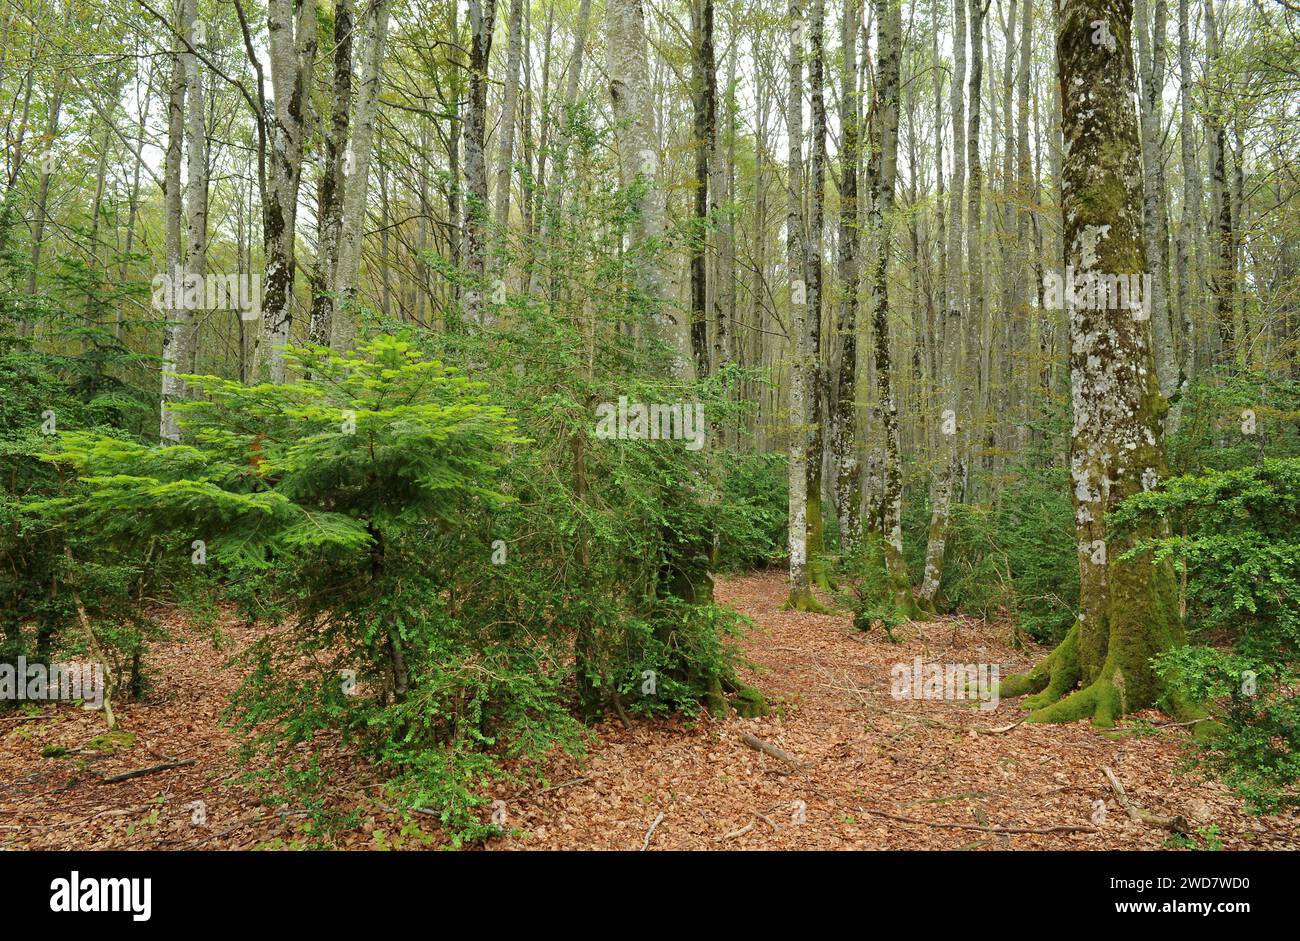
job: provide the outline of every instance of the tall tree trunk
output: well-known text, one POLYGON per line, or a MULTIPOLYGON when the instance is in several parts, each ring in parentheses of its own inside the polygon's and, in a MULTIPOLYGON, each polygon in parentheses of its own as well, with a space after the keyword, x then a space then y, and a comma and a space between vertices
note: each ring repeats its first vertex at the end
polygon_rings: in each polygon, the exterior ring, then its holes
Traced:
MULTIPOLYGON (((208 198, 208 157, 205 122, 205 102, 197 55, 188 51, 181 56, 186 82, 186 131, 185 254, 186 280, 202 285, 206 269, 208 198)), ((195 51, 199 46, 199 21, 198 0, 185 0, 187 11, 186 32, 195 51)), ((186 369, 193 369, 192 361, 197 352, 198 326, 197 321, 191 325, 192 335, 185 364, 186 369)))
MULTIPOLYGON (((183 369, 189 358, 192 312, 176 300, 183 298, 183 253, 182 236, 183 214, 182 175, 183 146, 186 129, 185 114, 186 72, 183 60, 185 44, 179 38, 172 57, 168 108, 168 136, 164 162, 164 250, 166 267, 164 282, 168 288, 164 305, 167 323, 163 344, 160 415, 160 438, 165 443, 179 443, 180 431, 176 417, 167 404, 183 395, 183 382, 172 373, 183 369)), ((192 35, 195 0, 180 0, 180 28, 186 36, 192 35)))
POLYGON ((857 322, 860 275, 858 255, 860 240, 858 193, 861 128, 861 112, 857 82, 857 37, 862 16, 862 0, 846 0, 842 26, 841 87, 839 115, 841 128, 840 162, 838 270, 841 281, 839 308, 836 319, 836 334, 839 346, 838 365, 831 419, 831 443, 835 506, 843 553, 854 551, 860 537, 861 468, 857 445, 857 322))
POLYGON ((692 228, 690 238, 690 264, 691 306, 690 331, 691 347, 696 376, 701 379, 711 374, 708 335, 707 235, 709 221, 709 203, 711 131, 716 122, 715 67, 713 45, 713 5, 711 0, 691 0, 691 15, 696 48, 693 60, 693 146, 695 161, 692 228))
POLYGON ((621 175, 625 186, 639 185, 641 196, 636 211, 634 252, 642 256, 636 270, 638 301, 648 310, 649 324, 657 339, 671 348, 674 360, 671 371, 680 376, 687 373, 683 346, 669 311, 674 298, 659 245, 667 226, 666 195, 658 177, 660 160, 655 121, 642 0, 606 0, 606 70, 615 119, 619 128, 619 152, 621 175))
MULTIPOLYGON (((1178 43, 1180 99, 1180 137, 1183 183, 1182 210, 1177 242, 1178 268, 1177 308, 1182 322, 1180 369, 1183 390, 1194 374, 1196 366, 1196 307, 1199 302, 1200 290, 1193 290, 1194 280, 1203 269, 1199 255, 1199 240, 1195 237, 1200 225, 1202 200, 1199 162, 1196 153, 1192 97, 1193 78, 1191 61, 1190 0, 1178 0, 1178 43), (1194 251, 1197 255, 1195 269, 1192 264, 1194 251)), ((1181 396, 1172 404, 1166 430, 1172 435, 1179 425, 1183 404, 1181 396)))
MULTIPOLYGON (((946 265, 946 294, 948 306, 943 339, 945 364, 939 428, 941 445, 928 533, 925 572, 920 593, 921 602, 932 605, 940 588, 952 499, 958 473, 958 417, 961 410, 962 371, 961 352, 965 309, 962 272, 963 190, 965 179, 965 103, 963 87, 966 68, 966 16, 964 0, 953 0, 953 69, 950 100, 951 122, 953 133, 953 166, 949 187, 948 255, 946 265)), ((963 412, 961 421, 969 420, 963 412)))
POLYGON ((466 199, 464 227, 464 269, 466 284, 462 295, 464 316, 472 323, 487 327, 491 321, 484 308, 487 239, 488 185, 485 151, 486 145, 488 72, 497 0, 469 0, 468 11, 471 34, 469 66, 469 98, 464 133, 466 199))
POLYGON ((1165 185, 1161 150, 1163 95, 1165 64, 1165 31, 1167 24, 1167 0, 1156 0, 1152 28, 1148 29, 1147 0, 1134 0, 1134 29, 1137 41, 1140 88, 1139 98, 1143 172, 1143 229, 1150 282, 1149 295, 1142 298, 1150 317, 1158 382, 1162 396, 1168 401, 1178 389, 1178 367, 1166 301, 1167 279, 1161 223, 1165 210, 1165 185))
POLYGON ((1235 357, 1237 340, 1233 301, 1234 263, 1231 206, 1227 178, 1227 145, 1225 108, 1227 77, 1224 73, 1221 51, 1222 36, 1217 21, 1213 0, 1205 0, 1207 71, 1206 91, 1208 100, 1207 128, 1210 144, 1211 201, 1213 216, 1211 221, 1212 241, 1216 255, 1211 271, 1211 289, 1215 304, 1215 315, 1218 331, 1217 363, 1231 363, 1235 357))
POLYGON ((806 321, 807 341, 806 390, 809 419, 807 454, 807 494, 808 560, 813 584, 826 590, 831 587, 827 562, 825 558, 823 509, 822 505, 824 429, 823 405, 826 374, 822 368, 821 328, 823 312, 823 263, 825 176, 827 130, 824 90, 824 38, 825 0, 812 0, 809 73, 811 105, 811 150, 809 164, 810 189, 805 272, 807 304, 806 321))
MULTIPOLYGON (((1030 721, 1068 721, 1091 716, 1097 725, 1108 726, 1120 715, 1160 703, 1163 691, 1149 659, 1179 642, 1182 635, 1172 563, 1156 561, 1149 550, 1132 559, 1122 558, 1135 542, 1155 534, 1148 528, 1123 536, 1108 531, 1107 516, 1127 497, 1158 485, 1166 471, 1162 422, 1166 404, 1158 389, 1149 323, 1121 305, 1076 296, 1066 298, 1070 320, 1073 421, 1071 464, 1081 577, 1078 619, 1056 651, 1026 675, 1010 678, 1002 684, 1002 695, 1041 691, 1025 704, 1036 709, 1030 721)), ((1067 151, 1063 171, 1063 214, 1067 259, 1079 280, 1145 271, 1140 161, 1141 139, 1134 107, 1135 87, 1131 37, 1132 0, 1065 0, 1056 42, 1067 151), (1104 21, 1114 42, 1093 43, 1093 22, 1104 21)))
POLYGON ((788 525, 790 592, 786 607, 807 611, 818 606, 809 584, 808 556, 807 507, 807 439, 808 407, 807 403, 808 339, 806 327, 807 307, 803 206, 803 58, 804 21, 800 0, 789 0, 789 36, 787 105, 786 114, 788 143, 786 248, 787 252, 787 274, 790 285, 790 340, 795 349, 789 367, 789 442, 788 451, 789 501, 788 525))
POLYGON ((334 287, 346 184, 346 152, 348 145, 352 90, 353 0, 337 0, 334 13, 333 91, 331 120, 328 132, 324 136, 318 192, 318 245, 312 288, 312 305, 309 332, 310 342, 323 346, 329 343, 335 306, 334 287))
POLYGON ((494 215, 498 238, 504 240, 509 220, 512 170, 513 165, 517 107, 522 53, 523 0, 511 0, 508 25, 507 60, 499 134, 496 175, 496 186, 494 215))
POLYGON ((981 231, 983 174, 980 150, 980 131, 983 70, 983 26, 986 7, 978 0, 969 0, 970 34, 970 70, 968 86, 969 105, 967 139, 968 202, 966 224, 967 271, 967 294, 968 310, 965 325, 965 368, 963 378, 962 440, 964 444, 965 472, 969 481, 976 465, 984 416, 979 409, 984 390, 980 380, 984 361, 982 337, 986 326, 985 314, 983 235, 981 231))
POLYGON ((353 112, 350 119, 351 133, 344 162, 343 209, 339 230, 338 258, 334 278, 335 311, 331 320, 330 345, 334 351, 347 351, 354 343, 357 321, 356 299, 358 291, 362 236, 365 229, 369 173, 378 103, 383 79, 383 66, 391 0, 375 0, 363 39, 362 66, 353 112))
POLYGON ((736 353, 735 330, 733 324, 735 313, 735 244, 731 205, 731 190, 734 184, 734 164, 736 92, 735 83, 738 43, 733 24, 731 30, 726 89, 725 135, 719 128, 716 77, 713 81, 714 117, 711 127, 709 198, 715 249, 715 285, 712 293, 713 317, 715 325, 713 359, 716 368, 734 360, 736 353))
POLYGON ((285 365, 282 347, 290 338, 295 266, 297 210, 311 84, 316 48, 316 0, 301 0, 295 17, 292 0, 268 0, 268 47, 274 100, 269 177, 263 212, 265 271, 262 291, 263 315, 253 374, 278 384, 285 381, 285 365))
POLYGON ((899 613, 910 617, 917 613, 903 552, 902 531, 903 484, 895 373, 891 351, 890 304, 888 273, 896 181, 900 100, 901 10, 898 0, 874 0, 878 56, 878 77, 876 89, 877 136, 877 193, 871 208, 871 226, 875 251, 873 278, 873 347, 878 400, 883 426, 883 446, 879 500, 881 548, 892 601, 899 613))

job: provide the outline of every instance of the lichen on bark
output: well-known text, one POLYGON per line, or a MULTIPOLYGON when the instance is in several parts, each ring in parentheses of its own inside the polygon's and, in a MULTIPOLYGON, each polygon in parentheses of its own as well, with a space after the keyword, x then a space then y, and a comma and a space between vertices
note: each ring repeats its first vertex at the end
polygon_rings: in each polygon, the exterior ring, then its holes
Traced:
MULTIPOLYGON (((1035 694, 1025 701, 1032 722, 1061 722, 1090 717, 1099 726, 1110 726, 1122 714, 1157 705, 1176 715, 1190 714, 1185 704, 1170 702, 1151 664, 1153 656, 1182 642, 1173 564, 1155 559, 1151 552, 1127 553, 1155 531, 1112 532, 1105 518, 1128 496, 1159 485, 1167 472, 1162 428, 1167 405, 1157 384, 1149 319, 1119 303, 1099 303, 1095 293, 1066 298, 1071 335, 1070 365, 1072 401, 1071 470, 1080 566, 1080 603, 1076 622, 1053 653, 1026 674, 1010 677, 1001 684, 1000 696, 1035 694)), ((1065 0, 1058 27, 1057 48, 1066 147, 1062 191, 1066 260, 1078 283, 1090 276, 1145 272, 1147 263, 1142 225, 1142 180, 1131 39, 1132 0, 1065 0), (1095 42, 1100 20, 1115 42, 1095 42)))

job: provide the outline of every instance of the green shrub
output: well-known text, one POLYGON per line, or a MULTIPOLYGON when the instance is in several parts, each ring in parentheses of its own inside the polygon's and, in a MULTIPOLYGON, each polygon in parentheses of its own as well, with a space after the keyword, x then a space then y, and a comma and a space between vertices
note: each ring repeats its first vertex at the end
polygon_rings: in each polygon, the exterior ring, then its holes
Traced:
POLYGON ((775 564, 784 559, 788 550, 788 477, 785 456, 779 453, 757 454, 738 454, 727 452, 720 455, 723 476, 722 501, 719 522, 719 569, 727 571, 743 571, 775 564))
POLYGON ((1203 759, 1261 810, 1300 804, 1300 702, 1296 698, 1300 657, 1300 458, 1268 459, 1251 467, 1170 478, 1160 489, 1131 497, 1112 518, 1117 527, 1131 527, 1140 517, 1155 517, 1166 524, 1168 535, 1144 544, 1154 546, 1159 558, 1172 558, 1186 578, 1185 599, 1189 644, 1161 656, 1156 667, 1177 696, 1213 707, 1225 730, 1206 744, 1203 759))

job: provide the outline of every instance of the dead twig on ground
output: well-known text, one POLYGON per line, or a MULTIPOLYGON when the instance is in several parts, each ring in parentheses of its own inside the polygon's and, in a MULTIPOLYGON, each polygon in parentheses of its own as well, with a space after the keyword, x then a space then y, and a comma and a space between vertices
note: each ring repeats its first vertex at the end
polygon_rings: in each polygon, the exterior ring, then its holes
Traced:
POLYGON ((1103 766, 1103 771, 1119 803, 1131 820, 1150 826, 1164 829, 1179 833, 1189 833, 1190 829, 1185 818, 1180 815, 1166 816, 1155 814, 1133 804, 1127 796, 1122 784, 1111 768, 1103 766))
POLYGON ((646 833, 641 847, 641 851, 647 850, 654 833, 660 823, 661 823, 665 816, 664 812, 660 812, 655 819, 646 833))
POLYGON ((116 783, 154 773, 195 764, 197 759, 185 759, 134 770, 103 778, 101 783, 116 783))
POLYGON ((869 808, 859 808, 865 813, 905 823, 941 828, 948 828, 1000 834, 1047 834, 1061 832, 1098 832, 1096 827, 1079 825, 1058 825, 1040 828, 990 826, 920 820, 869 808))
POLYGON ((799 770, 803 770, 805 765, 783 750, 748 733, 744 733, 742 737, 745 744, 754 749, 785 762, 799 770))

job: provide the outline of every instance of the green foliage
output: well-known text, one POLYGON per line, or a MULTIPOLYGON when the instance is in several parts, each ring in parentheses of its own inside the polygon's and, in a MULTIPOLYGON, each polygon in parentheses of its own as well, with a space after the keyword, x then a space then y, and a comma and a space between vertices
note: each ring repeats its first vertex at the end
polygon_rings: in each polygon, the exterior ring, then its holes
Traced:
MULTIPOLYGON (((1014 617, 1019 628, 1041 643, 1058 643, 1074 620, 1079 588, 1076 539, 1067 472, 1029 459, 1010 469, 993 505, 953 503, 945 548, 945 564, 939 593, 949 608, 983 618, 1014 617)), ((916 547, 908 560, 918 581, 923 571, 928 515, 917 514, 907 520, 911 530, 905 542, 916 547)))
POLYGON ((57 652, 86 654, 81 632, 68 630, 76 621, 74 594, 80 597, 91 618, 99 625, 100 644, 112 661, 109 666, 119 692, 125 683, 136 696, 144 692, 145 678, 141 658, 149 640, 160 634, 138 601, 142 594, 154 586, 158 560, 142 554, 136 558, 121 556, 90 526, 68 525, 66 516, 56 508, 60 500, 85 500, 87 488, 72 475, 65 474, 40 457, 63 436, 88 427, 104 435, 125 435, 119 426, 131 413, 132 397, 116 382, 103 374, 91 383, 75 358, 35 352, 23 343, 6 343, 0 350, 0 427, 0 655, 9 662, 20 655, 47 661, 57 652))
POLYGON ((1250 467, 1171 478, 1158 490, 1133 496, 1113 517, 1116 527, 1131 527, 1144 517, 1163 520, 1169 535, 1149 541, 1161 558, 1170 557, 1185 575, 1189 644, 1161 656, 1156 668, 1174 692, 1189 701, 1215 704, 1225 730, 1206 745, 1203 759, 1260 810, 1300 805, 1300 702, 1296 697, 1300 657, 1300 458, 1266 459, 1250 467))
POLYGON ((720 457, 723 477, 722 502, 719 524, 719 568, 729 571, 743 571, 779 563, 788 552, 788 477, 785 456, 779 453, 753 454, 723 453, 720 457))
POLYGON ((1169 466, 1173 474, 1195 473, 1205 470, 1229 470, 1249 467, 1265 457, 1285 457, 1300 454, 1300 381, 1262 371, 1231 373, 1220 371, 1209 375, 1192 384, 1184 394, 1183 415, 1178 434, 1169 442, 1169 466))

